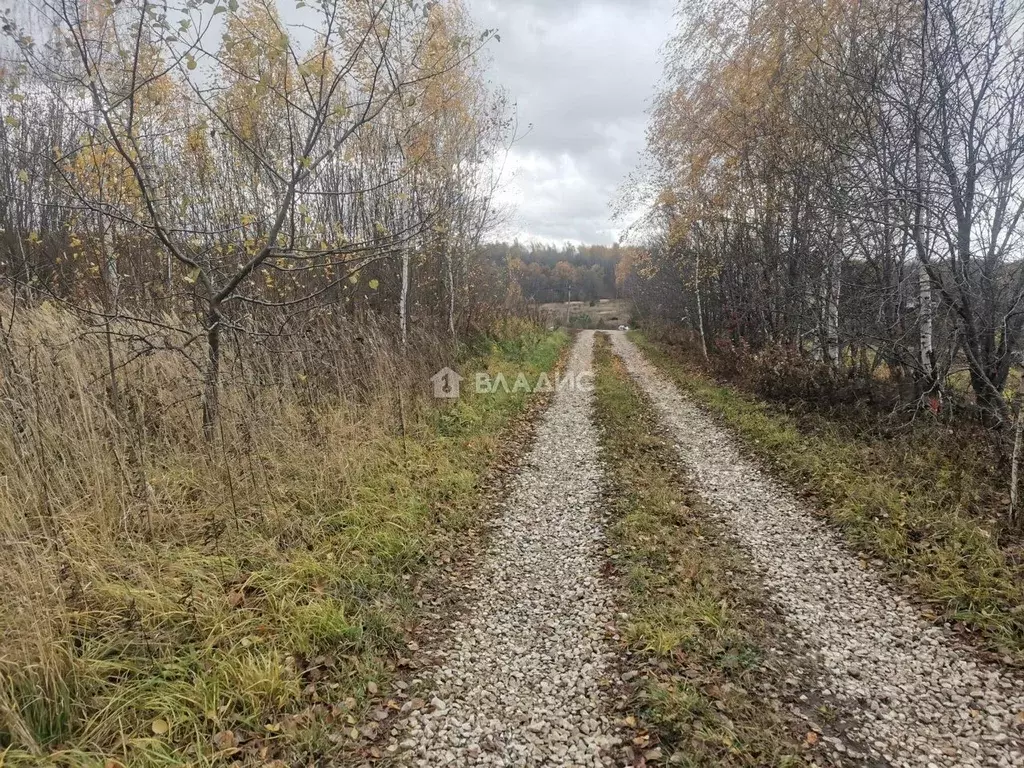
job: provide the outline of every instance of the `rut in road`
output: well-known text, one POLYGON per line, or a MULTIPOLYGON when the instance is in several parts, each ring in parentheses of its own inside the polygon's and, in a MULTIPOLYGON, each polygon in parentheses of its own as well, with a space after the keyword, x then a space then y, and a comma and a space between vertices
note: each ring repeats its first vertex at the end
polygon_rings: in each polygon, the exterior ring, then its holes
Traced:
MULTIPOLYGON (((612 609, 612 597, 600 574, 603 528, 598 508, 602 477, 596 429, 592 421, 592 393, 580 387, 561 389, 539 425, 533 447, 498 519, 484 567, 465 586, 476 598, 451 629, 447 642, 437 653, 437 666, 427 674, 422 708, 409 710, 398 724, 399 764, 412 766, 475 765, 514 766, 613 766, 616 741, 605 713, 601 682, 613 654, 604 640, 612 609)), ((594 332, 579 335, 566 370, 574 376, 590 369, 594 332)))
POLYGON ((725 429, 679 394, 623 333, 612 333, 613 347, 654 405, 705 500, 718 511, 750 555, 770 594, 814 653, 827 679, 822 682, 856 722, 853 735, 878 756, 897 766, 1024 766, 1019 726, 1024 704, 1018 680, 994 667, 981 664, 946 631, 923 622, 909 601, 897 594, 847 550, 831 528, 740 453, 725 429))

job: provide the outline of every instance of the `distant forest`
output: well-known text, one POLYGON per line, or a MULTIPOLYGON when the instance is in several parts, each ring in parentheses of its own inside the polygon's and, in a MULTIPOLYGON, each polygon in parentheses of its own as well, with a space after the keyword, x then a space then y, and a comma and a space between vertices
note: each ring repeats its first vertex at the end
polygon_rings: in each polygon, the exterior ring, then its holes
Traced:
POLYGON ((556 246, 514 243, 497 243, 485 246, 485 259, 493 263, 507 263, 512 279, 518 283, 522 298, 527 301, 541 303, 575 300, 592 301, 602 298, 616 298, 616 267, 622 256, 619 246, 578 246, 571 244, 556 246))

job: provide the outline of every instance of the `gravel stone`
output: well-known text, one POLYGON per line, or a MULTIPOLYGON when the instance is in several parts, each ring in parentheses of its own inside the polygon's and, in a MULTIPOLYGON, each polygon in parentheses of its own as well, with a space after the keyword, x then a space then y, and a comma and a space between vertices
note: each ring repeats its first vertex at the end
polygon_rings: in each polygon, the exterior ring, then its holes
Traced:
POLYGON ((1020 729, 1024 711, 1021 681, 1007 671, 981 662, 948 631, 922 621, 914 607, 844 547, 841 536, 753 463, 742 457, 728 431, 680 394, 621 332, 611 333, 614 348, 653 403, 706 501, 720 514, 749 554, 771 595, 825 672, 822 683, 854 720, 851 733, 894 766, 1024 766, 1020 729))
MULTIPOLYGON (((535 443, 513 485, 492 536, 484 566, 468 578, 467 591, 475 600, 447 633, 437 664, 415 683, 431 692, 423 695, 433 706, 428 710, 409 710, 399 722, 395 738, 401 748, 396 761, 404 766, 478 765, 501 766, 613 766, 617 740, 605 704, 601 680, 611 674, 613 654, 604 637, 612 615, 613 595, 600 574, 603 522, 598 514, 602 479, 596 430, 592 420, 592 393, 576 387, 558 390, 536 433, 535 443)), ((590 370, 594 333, 580 333, 566 367, 573 375, 590 370)))

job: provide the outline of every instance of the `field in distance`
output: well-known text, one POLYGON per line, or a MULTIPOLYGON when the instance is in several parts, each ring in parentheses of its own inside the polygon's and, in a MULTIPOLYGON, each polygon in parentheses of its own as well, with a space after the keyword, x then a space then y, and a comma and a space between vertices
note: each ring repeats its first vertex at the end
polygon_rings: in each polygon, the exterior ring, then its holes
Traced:
POLYGON ((633 308, 632 301, 624 299, 599 299, 592 303, 588 301, 556 302, 542 304, 540 308, 547 322, 551 325, 564 325, 569 327, 603 329, 615 329, 622 325, 630 325, 633 308))

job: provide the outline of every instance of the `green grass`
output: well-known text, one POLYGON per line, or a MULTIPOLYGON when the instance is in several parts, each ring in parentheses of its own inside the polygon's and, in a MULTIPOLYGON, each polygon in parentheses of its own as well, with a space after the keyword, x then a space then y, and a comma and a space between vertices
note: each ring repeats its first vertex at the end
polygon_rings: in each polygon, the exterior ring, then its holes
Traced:
POLYGON ((766 619, 759 587, 741 557, 706 514, 679 469, 674 447, 661 436, 651 407, 609 348, 606 337, 600 336, 594 358, 597 372, 596 405, 609 477, 613 518, 611 545, 625 573, 625 602, 629 617, 623 638, 640 657, 646 671, 639 704, 644 721, 659 735, 664 756, 675 766, 803 766, 802 747, 793 726, 755 691, 759 685, 777 686, 777 672, 766 664, 766 646, 776 628, 766 619))
POLYGON ((852 547, 884 562, 891 576, 925 601, 934 620, 951 622, 972 635, 980 646, 1018 662, 1024 661, 1024 572, 998 540, 1004 534, 998 521, 980 511, 992 494, 992 466, 984 455, 956 443, 956 435, 937 424, 883 436, 844 422, 840 417, 817 413, 789 413, 734 386, 713 381, 702 369, 673 350, 634 332, 632 336, 653 362, 687 394, 733 429, 745 448, 766 462, 776 474, 814 499, 829 519, 841 528, 852 547))
MULTIPOLYGON (((477 524, 479 481, 498 452, 503 431, 525 410, 526 394, 467 394, 453 405, 411 408, 405 434, 382 424, 378 414, 321 413, 323 438, 311 445, 298 435, 282 436, 279 446, 259 457, 267 484, 247 502, 246 489, 236 486, 240 510, 206 492, 203 475, 170 459, 150 478, 165 515, 186 514, 210 528, 189 539, 125 539, 105 545, 87 536, 71 540, 65 553, 66 587, 61 622, 33 664, 14 664, 0 640, 0 766, 210 766, 231 764, 343 764, 356 743, 373 690, 385 690, 419 614, 414 586, 440 555, 456 556, 464 532, 477 524)), ((568 339, 563 333, 545 333, 529 325, 512 324, 466 349, 459 369, 535 373, 552 369, 568 339)))

